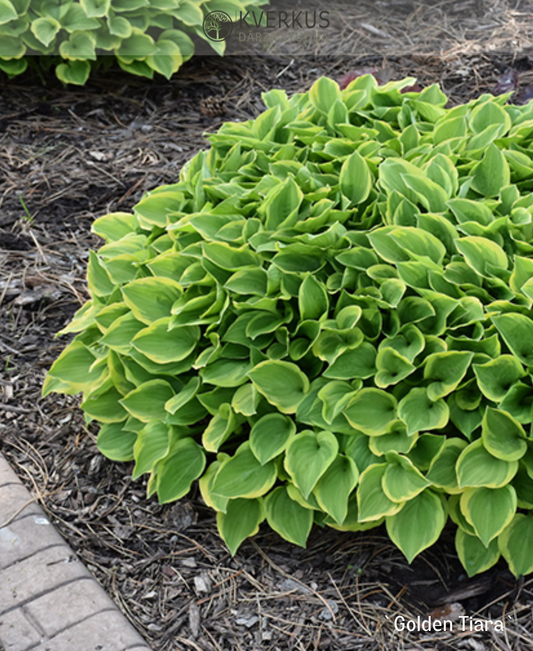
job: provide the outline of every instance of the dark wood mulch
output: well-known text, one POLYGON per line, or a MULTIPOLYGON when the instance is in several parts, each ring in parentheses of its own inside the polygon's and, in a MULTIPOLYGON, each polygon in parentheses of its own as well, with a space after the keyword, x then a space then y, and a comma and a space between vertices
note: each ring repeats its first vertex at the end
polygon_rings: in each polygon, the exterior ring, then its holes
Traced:
MULTIPOLYGON (((305 550, 289 545, 265 527, 232 558, 217 535, 214 516, 196 493, 174 505, 159 506, 154 500, 146 500, 143 481, 131 482, 131 465, 111 463, 99 454, 95 445, 95 429, 86 427, 76 399, 55 395, 40 399, 40 389, 45 372, 66 343, 53 337, 87 297, 84 275, 89 248, 100 245, 89 229, 95 217, 113 210, 130 210, 148 189, 176 181, 181 165, 206 144, 203 133, 215 130, 224 120, 242 120, 257 115, 263 108, 259 93, 276 85, 292 92, 306 89, 321 73, 338 77, 354 67, 377 66, 396 78, 414 74, 424 86, 439 80, 455 104, 494 89, 503 71, 510 67, 521 70, 521 85, 527 87, 530 66, 527 52, 467 46, 441 57, 438 48, 410 54, 383 52, 381 36, 368 40, 374 30, 386 31, 386 24, 363 21, 361 55, 296 56, 197 58, 186 64, 171 82, 149 82, 113 72, 92 78, 85 88, 63 88, 50 77, 43 83, 32 73, 0 85, 0 448, 45 508, 61 532, 154 650, 251 650, 496 649, 503 650, 532 648, 533 581, 515 581, 503 563, 469 581, 455 557, 452 529, 446 530, 440 542, 409 565, 381 529, 355 535, 315 529, 305 550), (450 618, 465 614, 485 620, 504 616, 505 632, 470 630, 470 619, 463 630, 456 618, 453 633, 397 632, 392 624, 396 615, 425 617, 431 612, 450 618)), ((426 7, 418 4, 416 16, 426 7)))

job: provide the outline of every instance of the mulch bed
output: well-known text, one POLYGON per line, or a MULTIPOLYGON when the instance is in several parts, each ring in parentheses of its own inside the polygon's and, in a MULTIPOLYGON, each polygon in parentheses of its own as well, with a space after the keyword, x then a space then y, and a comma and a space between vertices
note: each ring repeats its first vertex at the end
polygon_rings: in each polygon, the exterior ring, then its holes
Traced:
POLYGON ((43 376, 66 343, 54 337, 88 296, 84 276, 89 249, 100 245, 89 229, 93 219, 109 211, 130 210, 147 190, 176 180, 182 164, 207 143, 203 134, 216 130, 224 120, 246 120, 262 111, 261 92, 277 85, 291 93, 305 89, 323 73, 337 78, 353 68, 372 66, 391 78, 415 75, 423 87, 438 80, 454 104, 493 90, 506 69, 520 70, 520 87, 525 94, 533 80, 528 54, 533 32, 533 3, 509 3, 498 0, 451 2, 363 2, 339 7, 340 20, 333 25, 337 40, 312 56, 279 45, 276 56, 257 56, 257 43, 246 56, 238 52, 224 59, 200 56, 187 63, 170 82, 130 78, 115 70, 92 78, 84 88, 62 88, 56 80, 31 73, 13 80, 0 79, 0 414, 0 448, 61 532, 154 650, 254 650, 491 649, 532 649, 533 580, 516 581, 502 563, 470 581, 456 559, 452 528, 446 529, 441 540, 409 566, 382 529, 356 534, 314 529, 306 550, 289 545, 265 527, 232 558, 217 534, 214 515, 195 492, 179 503, 163 506, 145 498, 145 483, 131 481, 131 464, 117 464, 104 459, 95 448, 96 429, 86 426, 75 398, 55 395, 40 399, 43 376), (392 622, 397 615, 425 618, 430 613, 448 619, 464 614, 485 620, 504 616, 505 632, 470 630, 470 620, 454 620, 453 633, 398 632, 392 622))

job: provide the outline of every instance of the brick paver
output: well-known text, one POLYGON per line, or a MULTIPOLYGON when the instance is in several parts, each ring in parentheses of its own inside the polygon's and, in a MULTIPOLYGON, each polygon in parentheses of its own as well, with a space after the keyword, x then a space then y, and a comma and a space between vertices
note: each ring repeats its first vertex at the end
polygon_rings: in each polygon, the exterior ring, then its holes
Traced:
MULTIPOLYGON (((51 524, 42 511, 37 515, 25 515, 23 511, 16 519, 0 529, 0 572, 34 555, 40 551, 53 546, 64 544, 64 541, 51 524)), ((8 519, 3 516, 3 520, 7 521, 14 511, 8 511, 8 519)))
POLYGON ((78 642, 81 638, 88 649, 97 649, 99 644, 102 644, 102 639, 106 639, 105 651, 146 651, 146 645, 139 646, 137 633, 132 629, 133 635, 123 625, 123 615, 115 610, 103 612, 63 631, 54 637, 51 643, 45 643, 39 646, 36 651, 73 651, 78 649, 78 642))
POLYGON ((0 615, 11 608, 14 603, 21 605, 38 598, 50 592, 50 586, 57 584, 58 570, 61 574, 62 584, 68 585, 74 580, 81 578, 91 578, 90 573, 71 551, 65 543, 38 552, 30 557, 11 566, 1 572, 0 593, 0 615), (35 567, 39 567, 39 572, 35 572, 35 567))
POLYGON ((30 621, 27 617, 23 606, 1 616, 0 617, 0 639, 5 647, 6 651, 20 651, 28 649, 35 645, 39 645, 44 638, 43 632, 39 630, 39 626, 34 622, 30 621))
POLYGON ((43 512, 20 482, 4 458, 0 454, 0 651, 145 651, 151 650, 57 532, 43 512))
POLYGON ((23 511, 24 515, 32 514, 36 515, 40 515, 41 511, 35 500, 28 503, 29 499, 33 499, 29 496, 27 491, 18 480, 16 483, 9 483, 5 484, 0 487, 0 513, 5 513, 8 511, 14 512, 23 511))

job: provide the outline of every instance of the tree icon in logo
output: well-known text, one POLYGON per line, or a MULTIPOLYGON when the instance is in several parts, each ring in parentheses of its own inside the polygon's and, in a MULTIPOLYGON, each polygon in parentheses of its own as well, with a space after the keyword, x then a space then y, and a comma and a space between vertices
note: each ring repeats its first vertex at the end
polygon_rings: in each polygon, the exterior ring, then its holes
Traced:
POLYGON ((205 34, 210 40, 219 42, 228 38, 232 32, 233 24, 229 15, 223 11, 213 11, 205 16, 203 23, 203 30, 205 34))

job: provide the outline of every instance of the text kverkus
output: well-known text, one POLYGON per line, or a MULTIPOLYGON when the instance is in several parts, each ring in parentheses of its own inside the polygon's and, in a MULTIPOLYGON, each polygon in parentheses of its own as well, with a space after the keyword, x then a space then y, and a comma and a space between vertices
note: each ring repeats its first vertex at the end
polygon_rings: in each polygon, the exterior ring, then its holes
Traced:
POLYGON ((329 18, 329 11, 294 11, 290 12, 281 10, 269 10, 260 12, 249 11, 244 14, 240 12, 239 17, 234 19, 239 29, 264 26, 268 29, 278 29, 285 27, 292 29, 311 29, 316 27, 324 29, 329 27, 330 23, 329 18))

